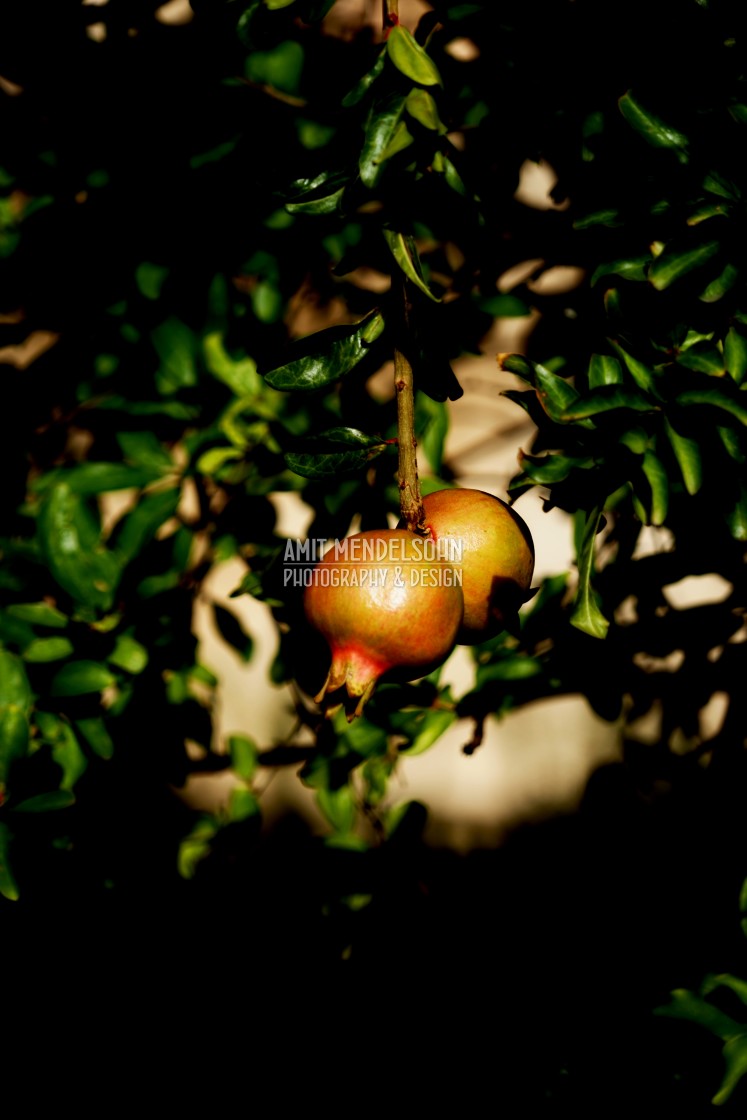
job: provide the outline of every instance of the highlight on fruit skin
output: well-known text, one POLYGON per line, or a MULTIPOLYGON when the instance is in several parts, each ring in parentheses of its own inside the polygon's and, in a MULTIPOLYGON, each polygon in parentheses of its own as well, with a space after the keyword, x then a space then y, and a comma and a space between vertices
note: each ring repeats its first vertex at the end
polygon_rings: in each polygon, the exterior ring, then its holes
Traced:
POLYGON ((405 529, 367 531, 347 538, 343 552, 333 548, 315 567, 312 580, 304 593, 304 608, 308 621, 326 638, 333 659, 324 684, 315 699, 330 717, 344 705, 349 722, 360 716, 379 679, 386 674, 389 680, 409 681, 422 677, 443 663, 452 651, 463 616, 463 598, 459 571, 445 559, 431 555, 422 538, 405 529))
POLYGON ((490 638, 516 623, 519 608, 531 595, 529 591, 534 570, 535 554, 533 541, 527 525, 515 511, 499 498, 482 491, 466 488, 436 491, 424 498, 425 525, 435 541, 455 543, 461 556, 461 567, 463 575, 464 617, 457 639, 459 644, 477 644, 490 638))

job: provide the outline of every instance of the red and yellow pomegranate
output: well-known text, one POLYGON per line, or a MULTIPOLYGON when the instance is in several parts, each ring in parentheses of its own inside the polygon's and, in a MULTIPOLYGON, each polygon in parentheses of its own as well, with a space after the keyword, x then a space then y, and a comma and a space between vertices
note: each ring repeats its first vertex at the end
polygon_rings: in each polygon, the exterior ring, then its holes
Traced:
POLYGON ((463 617, 463 597, 458 574, 450 563, 434 553, 433 544, 405 529, 365 531, 339 543, 316 565, 310 585, 306 588, 304 602, 307 619, 327 640, 333 659, 325 683, 315 699, 332 715, 344 703, 350 720, 359 715, 381 676, 408 682, 427 674, 443 662, 452 650, 463 617))
POLYGON ((475 489, 455 489, 434 492, 424 499, 425 523, 435 541, 455 544, 452 561, 456 567, 461 566, 465 616, 456 641, 465 644, 479 643, 499 633, 527 596, 534 570, 534 546, 527 525, 508 505, 490 494, 475 489))

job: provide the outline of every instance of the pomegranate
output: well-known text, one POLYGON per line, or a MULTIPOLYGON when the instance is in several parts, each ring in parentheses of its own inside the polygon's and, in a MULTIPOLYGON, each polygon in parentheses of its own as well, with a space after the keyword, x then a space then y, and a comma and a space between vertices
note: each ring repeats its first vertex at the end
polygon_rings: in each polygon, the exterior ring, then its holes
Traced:
POLYGON ((325 683, 315 699, 325 705, 329 716, 345 704, 349 721, 360 715, 379 678, 385 674, 391 679, 407 681, 426 675, 446 659, 453 647, 463 614, 463 600, 459 572, 436 552, 433 543, 405 529, 366 531, 341 541, 313 568, 311 581, 303 596, 307 619, 326 638, 333 659, 325 683))
POLYGON ((458 568, 461 564, 465 615, 456 641, 464 644, 474 644, 484 641, 500 632, 526 599, 534 568, 534 546, 526 523, 506 503, 487 493, 472 488, 436 491, 424 499, 425 523, 435 541, 455 543, 452 561, 458 568))

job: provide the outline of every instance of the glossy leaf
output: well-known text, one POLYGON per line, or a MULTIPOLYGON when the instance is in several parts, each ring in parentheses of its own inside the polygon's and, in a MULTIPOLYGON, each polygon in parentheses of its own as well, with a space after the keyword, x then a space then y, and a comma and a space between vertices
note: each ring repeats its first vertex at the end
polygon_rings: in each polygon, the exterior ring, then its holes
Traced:
POLYGON ((60 669, 52 680, 50 691, 51 696, 75 696, 98 692, 116 682, 116 678, 103 664, 88 660, 78 660, 68 663, 60 669))
POLYGON ((348 108, 358 104, 365 96, 368 91, 376 80, 381 74, 385 66, 387 55, 387 51, 385 46, 380 52, 373 66, 356 84, 342 100, 343 107, 348 108))
POLYGON ((617 342, 611 340, 611 344, 640 389, 658 397, 655 384, 655 375, 646 365, 623 349, 617 342))
POLYGON ((443 134, 447 132, 447 128, 440 119, 437 106, 435 100, 427 90, 420 88, 415 88, 408 94, 406 102, 406 111, 425 128, 443 134))
POLYGON ((361 180, 365 186, 372 188, 377 185, 384 171, 384 165, 381 160, 382 155, 390 143, 400 122, 407 95, 400 93, 392 93, 384 101, 373 108, 367 125, 363 147, 359 159, 359 169, 361 180))
POLYGON ((285 203, 285 209, 292 214, 307 214, 311 215, 336 213, 340 211, 345 187, 341 187, 329 194, 303 201, 285 203))
POLYGON ((600 354, 593 354, 590 360, 588 375, 589 388, 593 390, 602 386, 622 384, 623 380, 623 374, 619 361, 612 356, 600 354))
POLYGON ((701 301, 708 303, 718 302, 725 294, 733 288, 739 277, 739 269, 735 266, 727 263, 720 275, 709 283, 699 297, 701 301))
POLYGON ((384 331, 384 319, 378 311, 374 311, 362 321, 351 326, 330 328, 313 334, 295 344, 295 349, 301 352, 298 358, 272 370, 265 375, 265 381, 274 388, 287 391, 296 390, 314 390, 326 387, 347 374, 369 353, 371 347, 384 331))
POLYGON ((14 763, 25 755, 28 749, 30 730, 27 714, 21 707, 12 704, 0 706, 0 807, 4 803, 6 796, 7 783, 14 763))
POLYGON ((437 67, 425 50, 416 40, 406 27, 399 24, 390 29, 387 41, 387 52, 394 66, 402 73, 413 81, 425 86, 441 84, 441 78, 437 67))
POLYGON ((655 1008, 655 1014, 697 1023, 705 1027, 720 1039, 724 1041, 739 1035, 742 1029, 738 1023, 715 1006, 688 990, 678 989, 671 993, 671 1003, 655 1008))
POLYGON ((626 120, 651 146, 675 150, 684 160, 688 142, 687 136, 668 125, 664 121, 642 105, 633 95, 631 90, 618 99, 618 107, 626 120))
POLYGON ((328 479, 340 475, 356 473, 364 469, 371 460, 385 450, 386 444, 380 437, 372 436, 351 428, 334 428, 306 440, 293 451, 286 452, 284 458, 287 465, 294 472, 304 477, 318 479, 328 479))
POLYGON ((709 241, 695 248, 686 250, 665 251, 653 261, 648 274, 649 280, 657 290, 664 290, 677 280, 708 262, 720 250, 720 241, 709 241))
POLYGON ((555 454, 538 457, 527 455, 520 451, 519 456, 519 464, 521 469, 532 482, 542 485, 550 485, 566 479, 577 469, 589 469, 595 464, 592 458, 576 458, 555 454))
POLYGON ((617 384, 605 384, 593 390, 567 407, 560 418, 565 421, 582 419, 619 409, 627 409, 638 412, 651 411, 654 406, 650 398, 632 389, 626 389, 617 384))
POLYGON ((737 541, 747 541, 747 487, 743 482, 739 481, 736 486, 736 495, 726 509, 726 520, 731 536, 737 541))
POLYGON ((444 446, 449 427, 449 413, 444 403, 437 402, 427 397, 418 397, 416 401, 416 412, 425 417, 426 425, 420 443, 434 474, 439 475, 443 466, 444 446))
POLYGON ((106 610, 111 607, 120 575, 118 559, 100 544, 98 527, 79 494, 75 493, 64 483, 53 487, 44 500, 38 519, 38 530, 40 542, 48 566, 57 583, 74 599, 81 604, 106 610))
POLYGON ((437 303, 441 301, 430 289, 424 278, 419 256, 414 240, 411 236, 384 227, 382 231, 391 252, 404 275, 430 299, 437 303))
POLYGON ((711 342, 698 342, 683 352, 679 353, 677 359, 677 364, 698 372, 719 376, 724 372, 724 360, 720 350, 711 342))
POLYGON ((379 163, 383 163, 414 143, 414 139, 405 122, 400 120, 388 143, 378 158, 379 163))
POLYGON ((644 281, 647 276, 647 267, 651 260, 650 254, 627 259, 618 259, 598 266, 592 275, 590 283, 593 287, 600 279, 610 275, 618 276, 631 281, 644 281))
POLYGON ((573 612, 570 620, 572 625, 590 636, 601 639, 606 637, 609 626, 609 622, 601 612, 591 583, 594 566, 595 544, 602 513, 601 508, 594 508, 587 516, 578 557, 578 585, 573 612))
POLYGON ((697 493, 702 483, 702 477, 703 471, 700 445, 697 440, 678 433, 669 419, 665 417, 665 429, 679 466, 687 492, 692 496, 697 493))

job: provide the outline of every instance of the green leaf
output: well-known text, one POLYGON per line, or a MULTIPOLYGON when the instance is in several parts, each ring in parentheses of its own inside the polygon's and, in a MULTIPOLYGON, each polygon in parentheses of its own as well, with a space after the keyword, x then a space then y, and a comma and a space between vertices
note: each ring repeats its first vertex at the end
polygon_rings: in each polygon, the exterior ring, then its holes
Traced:
POLYGON ((662 463, 651 450, 646 450, 643 459, 642 468, 651 490, 650 520, 653 525, 660 526, 665 522, 668 509, 669 481, 666 471, 662 463))
POLYGON ((562 414, 560 419, 564 421, 577 420, 598 415, 610 411, 618 409, 627 409, 639 412, 644 411, 650 411, 655 407, 649 398, 636 390, 626 389, 617 384, 605 384, 593 390, 570 405, 562 414))
POLYGON ((712 375, 720 376, 724 371, 724 360, 720 351, 713 343, 701 340, 677 355, 677 364, 686 368, 712 375))
POLYGON ((105 760, 111 759, 114 754, 114 744, 102 717, 90 717, 75 721, 75 727, 97 756, 105 760))
POLYGON ((163 471, 163 467, 130 466, 123 463, 97 462, 93 461, 79 464, 73 467, 52 472, 36 481, 34 489, 45 491, 53 485, 66 485, 73 493, 86 496, 117 491, 123 489, 139 489, 161 478, 163 471))
POLYGON ((720 241, 709 241, 693 249, 670 251, 666 249, 654 260, 649 270, 648 279, 657 290, 664 290, 683 276, 707 263, 720 249, 720 241))
POLYGON ((373 311, 359 323, 349 326, 328 328, 305 338, 294 344, 294 348, 301 356, 265 374, 265 381, 274 388, 287 391, 296 390, 314 390, 326 387, 347 374, 368 354, 373 344, 383 333, 385 324, 379 311, 373 311))
POLYGON ((8 901, 17 901, 20 896, 19 890, 11 869, 9 861, 9 853, 11 838, 11 834, 6 824, 0 821, 0 892, 8 901))
POLYGON ((244 459, 244 453, 236 448, 223 446, 211 448, 204 452, 197 461, 196 468, 199 473, 215 477, 221 469, 230 463, 235 463, 244 459))
POLYGON ((704 995, 708 994, 720 987, 726 987, 735 993, 739 998, 743 1004, 747 1005, 747 981, 726 973, 707 976, 703 984, 702 989, 704 995))
POLYGON ((245 74, 250 81, 263 85, 268 85, 283 92, 293 95, 298 93, 304 64, 304 48, 300 43, 293 40, 286 40, 269 50, 263 51, 255 50, 247 56, 245 67, 245 74))
POLYGON ((13 812, 18 813, 27 813, 34 814, 60 810, 72 806, 75 802, 75 796, 70 790, 60 789, 42 793, 26 799, 14 807, 13 812))
POLYGON ((375 81, 381 74, 385 65, 387 54, 386 46, 380 52, 373 67, 367 72, 345 96, 342 101, 343 107, 348 108, 358 104, 364 97, 375 81))
POLYGON ((32 696, 31 688, 22 660, 16 655, 0 648, 0 708, 11 705, 26 713, 30 708, 32 696))
POLYGON ((28 749, 30 729, 26 712, 20 707, 14 704, 0 706, 0 808, 5 800, 7 783, 11 769, 16 760, 25 756, 28 749))
POLYGON ((742 424, 747 426, 747 406, 720 388, 713 389, 703 389, 687 390, 677 395, 676 403, 684 406, 709 405, 726 411, 742 424))
POLYGON ((724 363, 727 371, 737 384, 741 385, 747 373, 747 338, 733 326, 727 332, 724 342, 724 363))
POLYGON ((737 486, 737 494, 727 509, 726 514, 726 520, 731 536, 736 540, 747 541, 747 487, 741 480, 737 486))
POLYGON ((400 749, 400 753, 409 757, 421 754, 429 749, 457 719, 457 712, 448 710, 431 710, 426 712, 419 726, 417 733, 409 746, 400 749))
POLYGON ((63 720, 59 720, 60 732, 52 744, 52 758, 62 771, 62 776, 59 789, 70 792, 87 768, 88 760, 83 752, 71 726, 63 720))
POLYGON ((58 484, 51 489, 43 501, 38 520, 38 531, 41 547, 48 566, 56 582, 80 604, 107 610, 111 607, 120 575, 120 569, 117 557, 100 545, 98 526, 79 494, 75 493, 65 484, 58 484))
POLYGON ((421 263, 413 237, 385 227, 382 232, 397 263, 405 276, 429 298, 435 302, 441 301, 429 288, 424 278, 421 263))
POLYGON ((411 145, 414 141, 413 137, 404 121, 400 120, 395 129, 389 142, 384 149, 379 155, 378 162, 383 163, 411 145))
POLYGON ((144 646, 129 635, 123 634, 117 638, 114 650, 107 659, 109 663, 134 675, 141 673, 148 664, 148 653, 144 646))
POLYGON ((438 68, 422 46, 418 43, 406 27, 399 24, 390 29, 387 41, 387 50, 389 57, 396 68, 407 77, 421 85, 431 85, 442 84, 438 68))
POLYGON ((161 527, 176 514, 181 495, 181 488, 171 488, 146 495, 139 500, 135 508, 118 524, 113 538, 115 551, 124 564, 133 560, 153 538, 161 527))
POLYGON ((497 681, 514 681, 534 678, 542 673, 542 668, 539 662, 533 657, 519 654, 484 665, 478 665, 476 677, 476 686, 479 691, 487 683, 497 681))
POLYGON ((344 186, 329 194, 303 201, 285 203, 285 209, 292 214, 327 214, 340 212, 342 200, 345 190, 344 186))
POLYGON ((637 257, 626 259, 618 259, 598 266, 592 275, 590 283, 593 287, 602 278, 609 275, 619 276, 625 279, 633 281, 644 281, 647 277, 646 269, 651 260, 651 255, 648 253, 637 257))
POLYGON ((717 1007, 684 988, 671 991, 671 1003, 654 1008, 654 1014, 693 1022, 705 1027, 723 1041, 739 1036, 743 1028, 734 1020, 722 1012, 717 1007))
POLYGON ((151 332, 151 340, 161 364, 160 373, 157 382, 159 392, 163 395, 169 395, 197 384, 197 374, 195 362, 196 344, 195 336, 188 326, 177 318, 172 316, 161 324, 151 332))
POLYGON ((152 301, 158 300, 161 294, 161 290, 169 272, 167 267, 159 266, 151 262, 145 261, 138 265, 135 271, 135 277, 137 286, 143 296, 152 301))
POLYGON ((623 374, 619 361, 612 356, 600 354, 593 354, 590 360, 588 375, 589 388, 593 390, 605 386, 623 384, 623 374))
POLYGON ((601 612, 591 585, 591 580, 594 567, 595 545, 596 537, 602 514, 601 506, 590 511, 586 520, 578 558, 579 580, 573 612, 570 621, 574 627, 593 637, 603 639, 606 635, 610 624, 601 612))
POLYGON ((247 782, 252 780, 257 770, 259 753, 256 743, 249 737, 242 735, 230 735, 228 739, 228 747, 232 768, 239 777, 247 782))
POLYGON ((435 401, 424 395, 418 398, 416 402, 416 409, 422 417, 426 418, 426 427, 420 443, 434 474, 439 475, 443 465, 444 447, 449 428, 449 412, 445 403, 435 401))
POLYGON ((669 419, 665 417, 665 430, 681 471, 686 490, 691 495, 697 494, 702 482, 702 459, 700 445, 697 440, 678 433, 669 419))
POLYGON ((605 209, 607 210, 595 211, 573 221, 573 229, 582 230, 595 227, 601 225, 613 228, 623 224, 618 210, 614 209, 605 209))
POLYGON ((258 800, 252 790, 240 786, 231 789, 229 800, 229 818, 232 823, 238 823, 259 816, 261 811, 258 800))
POLYGON ((594 465, 594 460, 590 458, 576 458, 568 457, 557 454, 550 454, 538 457, 527 455, 520 451, 519 456, 519 464, 521 469, 535 484, 550 485, 567 479, 575 469, 591 469, 594 465))
POLYGON ((649 110, 645 108, 636 100, 630 90, 618 100, 618 105, 623 116, 630 125, 652 146, 676 151, 681 161, 686 162, 686 150, 688 143, 688 139, 684 134, 669 126, 649 110))
POLYGON ((737 1084, 747 1072, 747 1029, 742 1034, 727 1041, 723 1049, 723 1054, 726 1064, 726 1071, 719 1090, 711 1101, 715 1105, 721 1105, 728 1100, 737 1084))
POLYGON ((60 660, 69 656, 74 650, 73 644, 65 637, 38 638, 28 645, 23 653, 24 660, 33 663, 42 663, 60 660))
POLYGON ((254 644, 252 639, 244 630, 236 616, 230 611, 216 603, 212 603, 212 607, 217 628, 223 640, 235 650, 243 662, 247 662, 251 659, 254 644))
POLYGON ((79 660, 68 663, 59 670, 52 680, 50 691, 51 696, 74 696, 97 692, 115 683, 117 679, 103 664, 88 660, 79 660))
POLYGON ((698 298, 702 301, 708 303, 718 302, 727 292, 733 288, 739 277, 739 269, 735 266, 731 264, 727 264, 720 275, 710 282, 698 298))
POLYGON ((352 428, 333 428, 316 436, 310 437, 298 445, 296 450, 283 454, 286 464, 292 471, 306 478, 321 479, 356 473, 365 468, 371 460, 385 450, 387 445, 380 437, 371 436, 352 428))
POLYGON ((215 331, 205 336, 202 343, 207 368, 214 377, 222 382, 239 398, 257 396, 262 390, 263 386, 254 359, 247 357, 237 360, 232 359, 226 350, 221 332, 215 331))
POLYGON ((372 108, 366 128, 364 143, 359 159, 359 171, 361 180, 366 187, 372 188, 377 185, 384 171, 384 165, 381 159, 382 155, 390 143, 399 124, 407 96, 401 93, 393 93, 372 108))
POLYGON ((350 833, 355 825, 356 817, 356 808, 353 792, 349 785, 344 785, 335 790, 319 789, 316 794, 316 801, 323 814, 331 826, 338 832, 344 834, 350 833))
POLYGON ((405 105, 407 112, 425 128, 443 134, 447 132, 447 128, 440 119, 435 100, 426 89, 417 88, 410 91, 407 97, 405 105))
POLYGON ((655 385, 655 377, 652 371, 643 363, 625 351, 617 342, 610 340, 612 346, 620 357, 639 388, 658 397, 655 385))
POLYGON ((14 617, 37 626, 52 628, 65 628, 69 621, 66 615, 46 602, 37 602, 39 603, 11 604, 7 607, 7 613, 14 617))
POLYGON ((150 431, 134 431, 117 433, 117 439, 126 460, 138 467, 150 468, 160 474, 174 470, 174 465, 169 453, 163 446, 154 432, 150 431))

